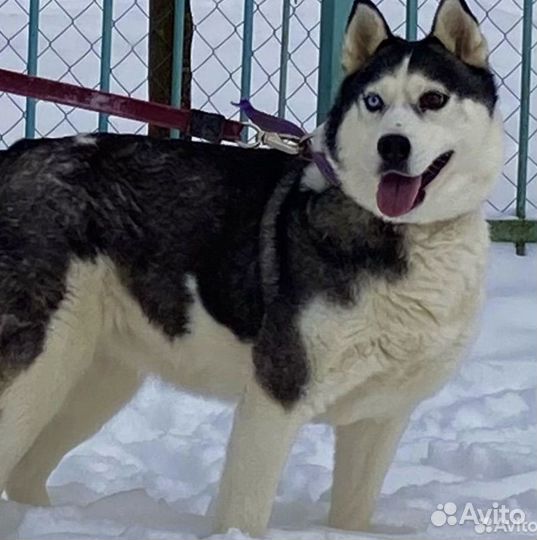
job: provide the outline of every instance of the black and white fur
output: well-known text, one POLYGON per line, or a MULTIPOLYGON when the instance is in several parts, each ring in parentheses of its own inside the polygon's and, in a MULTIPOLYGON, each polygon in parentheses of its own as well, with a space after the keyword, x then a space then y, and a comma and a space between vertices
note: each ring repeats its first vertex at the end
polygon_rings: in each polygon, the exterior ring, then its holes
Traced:
POLYGON ((501 166, 501 127, 485 41, 463 0, 443 0, 430 36, 413 44, 392 36, 380 12, 367 0, 358 0, 349 21, 343 55, 346 77, 320 139, 341 181, 341 188, 328 187, 313 166, 279 153, 132 136, 94 135, 55 140, 21 141, 2 154, 0 166, 0 491, 5 488, 10 498, 31 504, 47 504, 46 479, 65 453, 92 434, 134 394, 145 374, 156 374, 179 387, 200 394, 239 400, 220 491, 217 529, 236 527, 255 535, 264 534, 281 470, 298 428, 312 419, 334 423, 337 435, 331 526, 365 530, 400 436, 415 405, 440 387, 453 371, 470 336, 481 296, 489 232, 480 211, 501 166), (412 148, 397 174, 420 175, 442 154, 452 156, 432 182, 421 188, 421 202, 403 215, 389 218, 375 201, 387 159, 379 154, 378 139, 395 133, 408 140, 412 148), (442 110, 419 110, 420 96, 434 89, 450 99, 442 110), (372 93, 382 98, 384 110, 372 112, 364 108, 364 97, 372 93))

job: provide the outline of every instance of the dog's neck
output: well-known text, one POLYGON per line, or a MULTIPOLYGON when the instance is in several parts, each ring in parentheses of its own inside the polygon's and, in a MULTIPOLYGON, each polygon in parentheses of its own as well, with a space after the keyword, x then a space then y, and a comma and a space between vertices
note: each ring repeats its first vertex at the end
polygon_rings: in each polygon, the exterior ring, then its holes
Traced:
POLYGON ((261 262, 265 297, 273 298, 282 294, 300 303, 319 292, 344 303, 352 301, 355 297, 357 279, 360 273, 390 279, 396 279, 404 274, 407 266, 405 247, 405 227, 386 223, 358 205, 336 187, 321 192, 305 189, 295 178, 294 182, 288 178, 286 187, 280 186, 268 207, 264 220, 261 242, 261 262))
POLYGON ((422 223, 392 223, 384 220, 358 204, 338 188, 331 187, 327 185, 310 187, 302 180, 302 190, 308 194, 308 202, 305 212, 313 237, 330 243, 339 250, 342 255, 353 256, 353 252, 362 245, 366 246, 371 253, 386 254, 401 255, 405 245, 415 242, 422 243, 437 242, 440 236, 452 234, 448 231, 462 227, 469 222, 484 219, 480 208, 445 220, 422 223))
MULTIPOLYGON (((406 229, 406 225, 395 225, 384 221, 361 207, 339 189, 333 188, 319 193, 310 193, 304 213, 309 227, 310 236, 320 250, 329 250, 337 257, 346 257, 349 261, 362 266, 364 259, 378 259, 378 262, 392 268, 397 275, 400 271, 404 260, 404 240, 406 229)), ((371 260, 368 265, 374 265, 371 260)))

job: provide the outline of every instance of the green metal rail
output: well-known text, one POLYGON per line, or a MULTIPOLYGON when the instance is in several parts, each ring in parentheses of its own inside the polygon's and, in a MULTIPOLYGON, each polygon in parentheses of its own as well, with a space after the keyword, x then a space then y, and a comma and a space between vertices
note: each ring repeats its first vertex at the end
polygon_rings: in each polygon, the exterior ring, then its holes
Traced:
MULTIPOLYGON (((113 0, 104 0, 103 3, 102 29, 101 52, 100 78, 99 89, 105 92, 109 92, 110 88, 111 68, 112 42, 113 14, 113 0)), ((108 116, 102 113, 99 115, 98 126, 99 131, 104 132, 108 131, 108 116)))
MULTIPOLYGON (((39 0, 30 0, 29 13, 28 49, 27 64, 27 71, 29 75, 36 75, 38 67, 38 49, 39 27, 39 18, 40 4, 39 0)), ((31 98, 27 98, 26 103, 26 111, 25 134, 26 139, 35 137, 36 114, 36 101, 31 98)))
MULTIPOLYGON (((533 0, 524 0, 522 46, 522 68, 520 97, 521 95, 520 112, 519 145, 518 161, 517 192, 516 214, 519 219, 525 220, 526 216, 527 194, 527 176, 529 156, 528 152, 529 142, 530 98, 531 69, 532 55, 531 51, 532 45, 532 16, 533 0)), ((525 252, 525 240, 523 236, 515 240, 517 253, 522 256, 525 252)))
MULTIPOLYGON (((172 70, 171 105, 180 109, 181 105, 183 71, 184 45, 185 19, 185 0, 174 0, 174 24, 172 70)), ((174 129, 170 133, 171 138, 178 138, 180 135, 179 131, 174 129)))

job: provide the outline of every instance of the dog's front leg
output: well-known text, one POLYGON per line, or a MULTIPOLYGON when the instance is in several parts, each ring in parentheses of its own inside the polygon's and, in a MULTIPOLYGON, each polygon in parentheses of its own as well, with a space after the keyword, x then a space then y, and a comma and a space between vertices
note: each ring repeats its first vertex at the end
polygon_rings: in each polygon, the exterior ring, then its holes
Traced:
POLYGON ((393 459, 401 435, 407 425, 409 412, 402 412, 393 418, 366 419, 336 428, 336 447, 334 477, 331 500, 331 506, 329 522, 333 528, 364 531, 368 529, 377 498, 380 492, 385 475, 393 459))
POLYGON ((270 397, 256 382, 252 381, 236 410, 233 429, 227 452, 227 458, 220 489, 217 513, 217 531, 224 532, 231 528, 237 528, 257 538, 263 535, 268 523, 281 472, 298 428, 305 420, 299 412, 299 405, 289 410, 270 397))

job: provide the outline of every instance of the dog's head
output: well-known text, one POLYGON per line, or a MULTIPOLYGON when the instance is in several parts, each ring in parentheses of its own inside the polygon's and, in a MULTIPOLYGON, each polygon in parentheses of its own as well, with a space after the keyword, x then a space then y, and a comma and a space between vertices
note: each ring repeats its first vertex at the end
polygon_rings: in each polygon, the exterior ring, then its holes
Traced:
POLYGON ((502 130, 494 78, 488 66, 488 48, 477 22, 463 0, 442 0, 435 17, 431 33, 422 41, 408 42, 393 35, 379 10, 368 0, 356 0, 344 37, 343 62, 346 76, 325 127, 325 143, 342 183, 342 189, 362 206, 384 218, 395 222, 424 223, 452 218, 477 208, 488 196, 502 166, 502 130))

